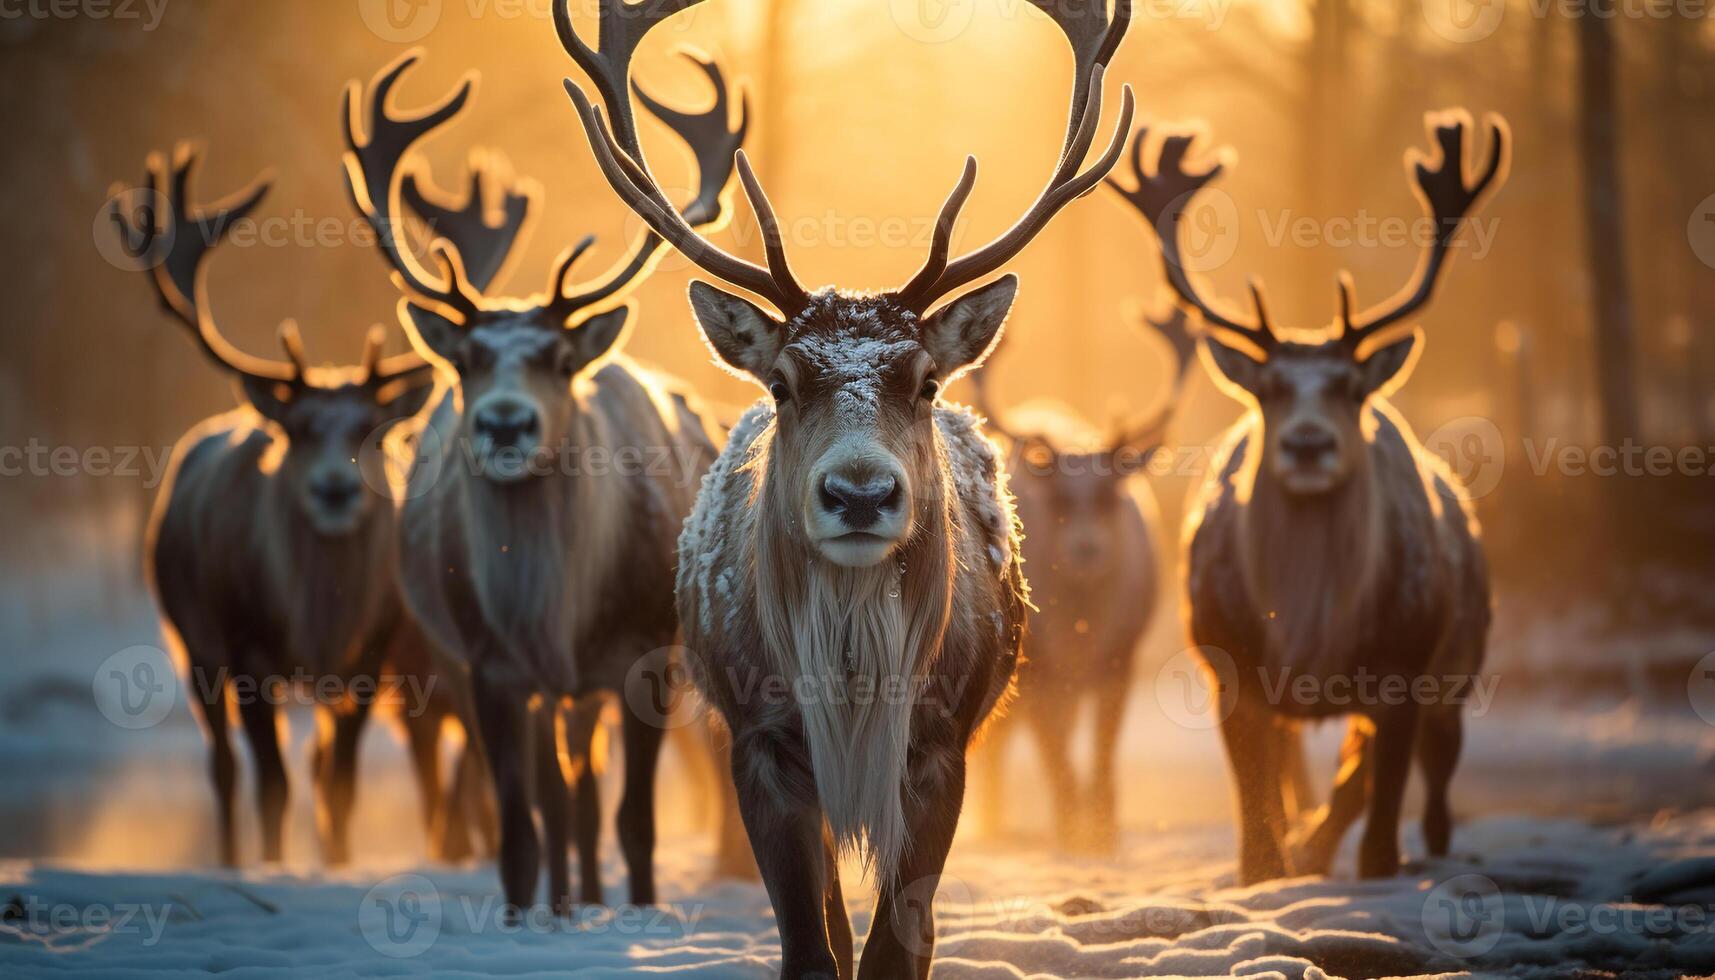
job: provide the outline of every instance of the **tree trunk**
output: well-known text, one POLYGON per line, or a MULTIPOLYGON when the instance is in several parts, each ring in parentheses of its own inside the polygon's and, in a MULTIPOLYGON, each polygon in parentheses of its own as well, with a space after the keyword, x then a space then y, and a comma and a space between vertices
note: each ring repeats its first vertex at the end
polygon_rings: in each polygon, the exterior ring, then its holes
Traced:
POLYGON ((1601 437, 1605 445, 1617 447, 1639 435, 1634 369, 1634 314, 1626 260, 1627 254, 1622 204, 1616 80, 1617 54, 1610 19, 1591 16, 1578 19, 1579 89, 1579 149, 1585 188, 1585 233, 1593 309, 1596 367, 1601 419, 1601 437))

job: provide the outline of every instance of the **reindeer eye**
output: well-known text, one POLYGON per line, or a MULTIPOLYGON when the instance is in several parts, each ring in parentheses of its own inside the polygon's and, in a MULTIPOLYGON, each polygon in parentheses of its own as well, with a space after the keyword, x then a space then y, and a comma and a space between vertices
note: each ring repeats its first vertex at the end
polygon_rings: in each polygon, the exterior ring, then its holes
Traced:
POLYGON ((940 384, 935 378, 928 378, 924 382, 919 394, 922 399, 932 401, 938 396, 940 389, 940 384))
POLYGON ((783 380, 775 379, 769 385, 769 392, 777 404, 783 404, 789 400, 791 393, 789 388, 783 380))

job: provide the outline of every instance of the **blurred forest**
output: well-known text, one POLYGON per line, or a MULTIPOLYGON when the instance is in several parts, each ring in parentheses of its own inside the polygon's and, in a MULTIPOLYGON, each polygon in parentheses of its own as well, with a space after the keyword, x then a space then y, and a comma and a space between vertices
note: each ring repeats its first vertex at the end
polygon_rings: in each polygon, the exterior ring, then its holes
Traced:
MULTIPOLYGON (((1419 248, 1363 230, 1420 216, 1400 154, 1427 145, 1422 113, 1456 105, 1507 116, 1515 138, 1512 180, 1479 216, 1488 247, 1463 250, 1422 320, 1430 341, 1414 379, 1398 398, 1408 419, 1476 485, 1497 571, 1503 625, 1494 663, 1603 684, 1678 684, 1715 630, 1715 329, 1715 35, 1705 6, 1583 5, 1526 0, 1162 0, 1141 4, 1107 83, 1134 85, 1143 119, 1195 121, 1236 156, 1199 226, 1232 254, 1202 271, 1216 293, 1237 300, 1250 273, 1265 279, 1277 322, 1310 327, 1331 321, 1336 270, 1349 267, 1365 305, 1405 283, 1419 248), (1706 450, 1702 462, 1665 475, 1600 477, 1560 464, 1566 449, 1631 446, 1706 450)), ((118 606, 140 588, 140 539, 153 493, 148 462, 195 422, 235 404, 230 387, 156 308, 141 276, 112 263, 103 208, 113 181, 138 181, 146 154, 191 136, 209 144, 197 194, 209 202, 271 167, 276 183, 252 240, 213 257, 210 295, 227 334, 253 352, 274 355, 277 322, 297 318, 314 360, 352 360, 368 323, 387 323, 397 349, 396 292, 360 237, 341 185, 340 90, 418 43, 428 55, 399 92, 407 107, 435 101, 473 68, 483 81, 467 115, 426 148, 438 184, 461 188, 470 147, 495 146, 546 187, 545 208, 506 287, 522 294, 542 289, 553 255, 585 232, 600 236, 593 269, 619 257, 638 228, 602 182, 559 82, 575 70, 555 39, 548 0, 386 0, 321 3, 161 0, 122 16, 0 17, 0 77, 9 102, 0 260, 14 322, 0 334, 0 446, 147 448, 135 475, 28 475, 0 479, 7 556, 1 625, 15 638, 54 618, 71 581, 96 581, 97 602, 118 606)), ((986 241, 1034 196, 1059 150, 1069 54, 1027 0, 720 0, 696 8, 657 32, 638 59, 642 84, 671 102, 705 98, 700 78, 664 54, 681 42, 709 50, 751 85, 753 158, 786 225, 801 278, 880 288, 901 282, 921 261, 933 215, 968 152, 984 165, 960 238, 986 241)), ((1060 397, 1096 421, 1151 408, 1165 390, 1170 365, 1136 324, 1163 289, 1153 241, 1113 194, 1101 190, 1068 210, 1015 265, 1025 282, 995 384, 1004 401, 1060 397)), ((686 264, 671 256, 644 288, 630 352, 694 382, 716 403, 740 405, 756 393, 713 367, 686 314, 686 264)), ((1193 381, 1173 436, 1180 451, 1152 480, 1172 522, 1209 446, 1240 410, 1202 377, 1193 381)), ((759 257, 761 244, 743 208, 723 241, 759 257)), ((683 181, 685 165, 660 150, 659 170, 683 181)), ((593 1, 577 0, 579 27, 593 28, 593 1)), ((647 123, 645 144, 664 149, 664 131, 647 123)))

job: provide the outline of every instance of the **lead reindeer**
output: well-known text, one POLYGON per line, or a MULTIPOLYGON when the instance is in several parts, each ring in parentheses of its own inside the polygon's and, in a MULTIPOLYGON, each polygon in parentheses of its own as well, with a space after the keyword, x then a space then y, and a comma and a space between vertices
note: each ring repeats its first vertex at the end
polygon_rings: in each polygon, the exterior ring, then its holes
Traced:
MULTIPOLYGON (((1164 318, 1145 320, 1166 343, 1173 362, 1173 383, 1161 407, 1144 417, 1121 422, 1105 439, 1063 404, 1030 402, 1004 412, 992 403, 988 375, 995 358, 975 372, 979 409, 1008 446, 1018 514, 1026 531, 1023 553, 1036 609, 1030 619, 1029 658, 1019 675, 1020 693, 1010 712, 1028 727, 1051 787, 1058 845, 1107 853, 1115 847, 1118 827, 1114 774, 1119 735, 1131 689, 1133 660, 1157 606, 1159 509, 1142 475, 1162 446, 1196 350, 1183 311, 1175 309, 1164 318), (1081 778, 1070 745, 1086 705, 1093 709, 1093 758, 1086 778, 1081 778)), ((1001 826, 1006 805, 1004 752, 1008 735, 1021 729, 1008 723, 985 745, 985 816, 991 828, 1001 826)))
MULTIPOLYGON (((294 323, 281 328, 287 363, 245 355, 224 338, 208 308, 205 259, 216 244, 258 205, 269 187, 262 181, 210 208, 191 209, 188 190, 197 155, 182 144, 170 164, 157 154, 149 159, 148 210, 135 216, 112 215, 131 252, 152 259, 148 277, 163 307, 184 324, 207 357, 237 380, 249 406, 205 421, 181 439, 149 529, 149 574, 172 643, 177 647, 210 745, 210 769, 216 792, 220 860, 234 866, 239 855, 234 827, 235 757, 230 743, 229 710, 235 700, 255 765, 263 858, 280 861, 288 787, 277 725, 278 691, 262 689, 233 697, 234 682, 294 675, 341 680, 342 703, 320 705, 315 770, 324 854, 334 864, 349 858, 348 825, 354 798, 357 744, 373 699, 355 695, 359 680, 374 684, 384 659, 404 637, 391 560, 395 522, 393 501, 380 480, 364 480, 358 461, 369 438, 424 404, 432 381, 427 363, 413 354, 382 358, 382 328, 372 327, 360 363, 346 368, 309 367, 294 323)), ((440 810, 440 786, 418 771, 428 813, 440 810)), ((407 705, 407 711, 435 711, 449 692, 425 685, 434 703, 407 705)))
POLYGON ((1191 643, 1231 659, 1205 654, 1220 680, 1234 688, 1222 731, 1237 790, 1241 824, 1240 877, 1245 884, 1295 873, 1326 872, 1341 837, 1368 803, 1368 818, 1358 853, 1358 872, 1368 879, 1398 872, 1400 805, 1414 754, 1428 783, 1423 833, 1431 855, 1445 855, 1453 826, 1447 795, 1463 737, 1458 697, 1421 697, 1425 677, 1445 696, 1476 676, 1483 659, 1490 609, 1487 567, 1472 506, 1441 460, 1423 448, 1386 396, 1405 382, 1423 340, 1420 329, 1395 329, 1429 301, 1465 219, 1486 190, 1504 180, 1509 139, 1504 121, 1490 116, 1490 151, 1479 172, 1466 176, 1467 114, 1451 113, 1425 117, 1438 151, 1434 161, 1407 154, 1434 234, 1414 277, 1392 300, 1358 314, 1349 275, 1341 275, 1339 316, 1329 331, 1284 333, 1271 326, 1258 284, 1253 284, 1254 317, 1222 314, 1199 296, 1181 262, 1176 226, 1193 197, 1223 169, 1185 170, 1191 137, 1171 134, 1161 143, 1153 175, 1142 166, 1145 129, 1133 140, 1134 189, 1121 188, 1157 233, 1168 279, 1184 304, 1199 311, 1209 328, 1202 351, 1212 375, 1251 411, 1228 432, 1188 520, 1184 594, 1191 643), (1335 787, 1295 862, 1286 845, 1282 784, 1301 720, 1352 714, 1335 787), (1367 675, 1409 697, 1372 697, 1364 704, 1294 694, 1301 679, 1316 693, 1367 675))
MULTIPOLYGON (((400 315, 418 346, 455 370, 458 385, 433 407, 416 463, 439 477, 403 506, 400 558, 404 596, 435 642, 469 666, 481 739, 500 807, 500 875, 510 914, 533 903, 537 876, 546 862, 551 905, 564 913, 573 905, 567 860, 568 796, 556 730, 561 702, 573 702, 566 738, 576 791, 581 902, 602 902, 597 852, 598 797, 587 749, 606 694, 620 689, 642 657, 673 645, 679 628, 672 599, 674 541, 714 451, 708 423, 679 384, 614 352, 632 309, 617 303, 663 252, 661 239, 646 233, 619 267, 599 283, 569 291, 572 268, 593 242, 588 237, 561 256, 544 295, 523 298, 488 297, 472 280, 456 242, 441 237, 430 246, 440 268, 439 282, 427 275, 395 234, 403 181, 399 166, 421 139, 460 112, 471 94, 471 80, 439 106, 407 119, 390 114, 388 94, 417 56, 409 53, 377 75, 371 85, 368 127, 362 127, 363 91, 356 82, 347 90, 348 189, 373 228, 404 294, 400 315), (539 810, 546 850, 533 821, 539 810)), ((663 730, 621 698, 625 785, 617 825, 634 904, 653 904, 654 776, 663 730)), ((684 113, 646 102, 696 153, 700 186, 684 218, 698 226, 723 220, 721 194, 746 125, 729 131, 728 89, 714 64, 698 61, 717 93, 707 113, 684 113)))
POLYGON ((605 114, 570 80, 565 84, 609 183, 631 209, 708 275, 763 298, 779 315, 707 283, 692 282, 689 300, 704 337, 721 361, 768 392, 740 421, 706 480, 679 544, 678 600, 700 688, 730 728, 739 807, 777 919, 785 977, 851 977, 853 944, 836 865, 839 852, 860 852, 879 887, 861 977, 927 976, 933 944, 932 899, 959 820, 969 740, 1010 687, 1025 626, 1026 589, 1018 552, 1018 532, 1003 470, 974 413, 938 401, 944 384, 983 358, 1000 332, 1018 285, 1010 274, 936 307, 937 300, 994 273, 1021 251, 1061 208, 1094 187, 1118 159, 1133 108, 1128 88, 1119 131, 1099 161, 1081 170, 1098 125, 1104 68, 1126 31, 1130 4, 1121 0, 1111 20, 1105 2, 1039 4, 1065 34, 1074 52, 1073 106, 1059 161, 1043 193, 1005 234, 968 255, 950 259, 952 227, 976 180, 973 158, 940 213, 927 262, 905 287, 881 293, 804 289, 788 267, 779 222, 742 152, 737 168, 764 239, 766 269, 721 251, 675 215, 640 152, 627 93, 630 57, 649 29, 697 0, 634 5, 603 0, 598 51, 577 37, 566 1, 555 6, 562 44, 595 86, 605 114))

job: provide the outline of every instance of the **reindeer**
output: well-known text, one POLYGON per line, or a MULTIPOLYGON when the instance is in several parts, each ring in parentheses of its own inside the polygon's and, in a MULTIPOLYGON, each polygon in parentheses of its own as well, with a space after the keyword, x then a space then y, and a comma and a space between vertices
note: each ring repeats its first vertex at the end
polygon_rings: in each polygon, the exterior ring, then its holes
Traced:
POLYGON ((999 335, 1016 293, 1017 277, 1006 275, 935 308, 937 299, 1001 269, 1067 204, 1092 188, 1119 158, 1133 107, 1128 87, 1120 130, 1095 164, 1081 170, 1098 125, 1104 71, 1126 28, 1130 5, 1122 0, 1110 20, 1105 2, 1039 4, 1069 40, 1075 59, 1072 107, 1059 163, 1042 194, 1007 232, 975 252, 950 260, 952 227, 975 182, 973 158, 939 214, 928 260, 903 288, 873 294, 801 287, 787 263, 781 227, 744 153, 738 154, 738 173, 763 235, 766 269, 720 250, 673 213, 638 147, 626 85, 632 51, 650 29, 698 0, 635 5, 603 0, 598 51, 576 36, 566 2, 555 7, 564 47, 598 90, 605 114, 570 80, 565 84, 609 184, 646 224, 717 281, 761 296, 779 315, 714 285, 694 280, 688 296, 702 335, 722 363, 768 392, 740 420, 706 479, 679 543, 678 600, 699 688, 730 728, 738 804, 779 925, 785 977, 852 977, 852 942, 835 857, 860 852, 880 891, 861 970, 864 977, 926 976, 933 946, 932 900, 963 806, 966 746, 1011 685, 1025 626, 1027 591, 1018 550, 1019 533, 1003 466, 974 413, 939 401, 943 385, 983 358, 999 335))
POLYGON ((1414 753, 1428 786, 1423 832, 1431 855, 1445 855, 1453 828, 1447 793, 1462 741, 1458 699, 1423 698, 1419 680, 1475 677, 1482 664, 1490 612, 1488 574, 1474 509, 1443 461, 1423 448, 1387 397, 1407 379, 1422 344, 1421 329, 1393 330, 1429 301, 1466 215, 1506 170, 1509 135, 1504 120, 1490 116, 1490 153, 1473 180, 1466 178, 1465 141, 1470 119, 1462 112, 1426 116, 1439 159, 1405 158, 1435 232, 1413 279, 1392 300, 1358 314, 1350 275, 1339 277, 1339 316, 1329 332, 1275 330, 1258 284, 1252 281, 1253 317, 1223 314, 1201 298, 1183 267, 1175 225, 1191 201, 1223 168, 1185 169, 1190 136, 1171 134, 1160 145, 1153 176, 1142 167, 1145 128, 1132 141, 1135 190, 1118 186, 1157 233, 1167 278, 1184 305, 1199 312, 1207 326, 1202 352, 1211 375, 1250 411, 1226 435, 1187 521, 1183 596, 1190 637, 1224 688, 1222 732, 1237 790, 1241 826, 1240 879, 1247 884, 1294 873, 1326 872, 1341 836, 1368 803, 1368 817, 1357 860, 1362 878, 1390 876, 1399 868, 1398 813, 1414 753), (1350 713, 1336 786, 1295 856, 1286 848, 1282 754, 1296 750, 1298 722, 1350 713), (1352 680, 1366 674, 1377 679, 1371 690, 1412 690, 1409 697, 1334 698, 1329 679, 1352 680))
MULTIPOLYGON (((343 680, 344 703, 320 706, 315 771, 325 856, 332 864, 347 861, 349 814, 354 801, 356 749, 372 700, 357 695, 360 678, 372 684, 401 628, 401 614, 391 574, 395 511, 385 481, 359 471, 367 441, 395 421, 413 415, 429 395, 430 366, 414 354, 382 358, 383 331, 371 328, 361 360, 354 368, 309 367, 297 327, 288 320, 279 331, 289 361, 277 362, 242 353, 224 338, 208 308, 205 258, 260 202, 270 186, 261 180, 211 208, 191 209, 188 189, 198 154, 181 143, 169 165, 159 154, 148 158, 148 207, 133 220, 115 207, 111 215, 130 252, 150 259, 149 278, 162 305, 184 325, 207 357, 236 379, 248 405, 198 424, 180 440, 148 532, 149 578, 209 741, 220 831, 219 859, 230 867, 238 862, 233 806, 236 769, 227 716, 235 700, 255 763, 263 858, 280 861, 288 788, 277 728, 278 691, 255 689, 268 676, 302 675, 343 680), (241 681, 253 687, 240 697, 232 689, 241 681)), ((438 810, 439 786, 423 783, 427 810, 438 810)))
MULTIPOLYGON (((646 233, 615 272, 587 288, 567 291, 572 270, 594 241, 588 237, 562 255, 542 296, 491 298, 473 281, 457 243, 441 238, 431 245, 441 279, 429 277, 394 233, 401 191, 400 163, 423 137, 461 112, 473 89, 471 78, 443 103, 412 118, 389 112, 388 94, 417 56, 412 52, 379 73, 370 85, 368 134, 359 136, 364 90, 354 81, 347 92, 347 177, 352 198, 373 227, 403 295, 400 317, 418 348, 456 373, 457 385, 432 407, 416 463, 440 476, 403 506, 400 563, 405 598, 436 644, 469 666, 481 745, 489 764, 500 809, 500 873, 509 915, 533 903, 537 876, 546 860, 551 905, 564 914, 573 906, 567 862, 567 774, 559 764, 559 705, 572 701, 566 737, 574 772, 582 903, 602 902, 596 835, 599 802, 587 750, 607 692, 619 691, 644 656, 673 645, 679 629, 672 598, 674 540, 715 450, 707 419, 681 385, 614 352, 633 309, 617 303, 663 253, 660 237, 646 233), (533 809, 541 813, 547 853, 534 825, 533 809)), ((653 904, 654 776, 663 730, 621 699, 625 785, 617 825, 634 904, 653 904)), ((694 58, 716 90, 715 104, 705 113, 681 113, 645 97, 645 103, 695 151, 700 187, 684 218, 698 226, 724 221, 721 195, 747 124, 729 131, 728 90, 717 66, 694 58)))
MULTIPOLYGON (((1163 405, 1147 417, 1121 422, 1105 440, 1067 407, 1057 402, 1029 402, 1003 414, 993 404, 988 377, 994 358, 972 373, 979 411, 1007 445, 1017 512, 1027 533, 1022 551, 1036 609, 1030 620, 1030 658, 1020 671, 1021 696, 1012 709, 1029 728, 1051 786, 1058 841, 1072 847, 1110 853, 1117 842, 1115 754, 1129 694, 1134 656, 1152 618, 1158 589, 1159 506, 1141 475, 1162 446, 1196 349, 1183 311, 1175 309, 1165 318, 1145 320, 1168 344, 1175 361, 1174 380, 1163 405), (1095 757, 1087 780, 1080 780, 1069 746, 1082 708, 1093 702, 1095 757)), ((985 748, 985 814, 992 828, 1003 825, 1005 736, 1019 729, 1008 725, 985 748)))

